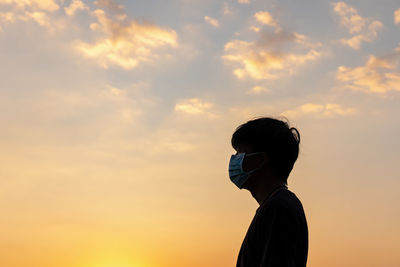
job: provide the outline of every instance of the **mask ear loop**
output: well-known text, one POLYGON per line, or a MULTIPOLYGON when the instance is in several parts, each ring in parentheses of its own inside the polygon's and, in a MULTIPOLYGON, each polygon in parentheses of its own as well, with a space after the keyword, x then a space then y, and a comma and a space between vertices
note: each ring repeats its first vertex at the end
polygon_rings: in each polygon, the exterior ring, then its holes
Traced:
POLYGON ((260 154, 258 153, 263 154, 263 159, 264 157, 262 164, 261 162, 260 166, 248 172, 247 171, 248 175, 250 175, 261 169, 268 161, 268 157, 266 153, 267 152, 254 152, 256 153, 251 153, 246 155, 260 154))

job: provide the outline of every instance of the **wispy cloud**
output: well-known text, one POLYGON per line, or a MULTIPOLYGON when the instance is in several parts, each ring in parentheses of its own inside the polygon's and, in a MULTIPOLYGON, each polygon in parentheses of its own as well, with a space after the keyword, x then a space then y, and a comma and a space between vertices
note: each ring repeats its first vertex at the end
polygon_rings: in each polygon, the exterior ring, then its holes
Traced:
POLYGON ((25 11, 22 13, 18 13, 18 11, 16 12, 10 12, 0 13, 0 19, 3 25, 4 24, 15 23, 18 21, 22 21, 26 22, 29 21, 33 21, 39 25, 46 28, 51 31, 53 32, 57 26, 61 26, 62 25, 57 25, 53 23, 50 17, 47 13, 40 11, 25 11))
POLYGON ((238 0, 238 3, 245 4, 249 4, 250 2, 250 0, 238 0))
POLYGON ((163 27, 147 22, 133 20, 127 15, 123 6, 111 0, 98 0, 93 2, 98 8, 93 10, 81 0, 73 0, 69 2, 63 7, 64 1, 59 4, 53 0, 0 0, 0 4, 4 6, 6 11, 0 11, 0 31, 4 31, 4 25, 15 23, 21 21, 25 22, 32 21, 43 27, 48 29, 52 34, 56 30, 65 29, 66 22, 68 18, 74 16, 77 11, 82 10, 86 10, 96 21, 89 25, 95 40, 94 42, 86 42, 81 40, 77 40, 72 43, 72 47, 79 52, 86 58, 93 60, 101 67, 106 68, 113 66, 129 69, 136 67, 140 62, 151 62, 154 60, 158 60, 162 57, 161 49, 178 47, 177 34, 174 30, 163 27), (61 8, 66 13, 55 12, 61 8))
POLYGON ((261 29, 259 27, 255 26, 250 26, 249 29, 250 30, 254 32, 260 32, 261 29))
POLYGON ((206 22, 211 25, 215 27, 219 27, 219 21, 216 19, 208 16, 204 16, 204 18, 205 22, 206 22))
POLYGON ((394 23, 396 24, 400 24, 400 8, 398 9, 394 12, 394 23))
POLYGON ((378 20, 369 21, 369 20, 360 16, 355 8, 343 2, 332 3, 334 13, 339 16, 340 20, 340 24, 346 28, 350 34, 356 34, 349 38, 344 38, 340 39, 340 43, 344 45, 348 46, 355 50, 360 49, 363 42, 370 42, 374 41, 377 37, 377 32, 383 28, 383 23, 378 20))
POLYGON ((2 28, 2 24, 8 24, 15 23, 19 21, 27 22, 28 21, 34 21, 39 25, 46 28, 51 32, 53 32, 57 29, 63 28, 62 23, 52 18, 52 14, 60 8, 58 4, 52 0, 43 1, 37 0, 25 0, 21 1, 13 0, 0 0, 0 4, 4 5, 9 10, 0 12, 0 32, 2 28))
POLYGON ((270 26, 274 27, 278 27, 278 23, 277 22, 272 16, 269 12, 264 11, 260 11, 256 13, 255 12, 254 16, 259 23, 270 26))
POLYGON ((339 104, 333 103, 324 104, 306 103, 294 109, 288 110, 282 113, 282 115, 291 118, 301 117, 306 116, 327 117, 346 116, 354 114, 357 109, 349 107, 344 107, 339 104))
POLYGON ((353 68, 344 66, 339 66, 336 75, 336 79, 344 83, 345 87, 352 90, 362 91, 368 93, 373 93, 382 94, 391 91, 400 91, 400 72, 392 71, 390 70, 395 70, 398 65, 394 60, 400 56, 400 49, 397 49, 395 53, 386 57, 376 57, 371 55, 365 65, 353 68))
POLYGON ((29 8, 43 10, 51 12, 56 11, 60 8, 58 4, 53 0, 0 0, 0 4, 13 5, 18 9, 24 9, 29 8))
POLYGON ((320 49, 323 44, 312 42, 307 36, 294 32, 285 32, 282 28, 269 12, 263 11, 259 11, 252 16, 263 25, 271 26, 275 29, 272 31, 267 29, 262 31, 260 27, 252 26, 249 29, 257 33, 258 39, 255 41, 233 40, 225 44, 224 48, 225 54, 221 57, 227 62, 232 63, 236 67, 233 71, 234 75, 240 79, 244 79, 249 78, 257 80, 269 80, 278 79, 285 75, 292 75, 298 67, 308 62, 317 60, 321 55, 320 49))
MULTIPOLYGON (((131 20, 126 14, 121 12, 120 4, 116 6, 110 4, 106 7, 112 9, 117 13, 116 16, 109 16, 103 9, 96 9, 90 13, 96 18, 97 22, 91 24, 90 29, 99 35, 95 43, 89 43, 81 41, 76 41, 74 45, 77 51, 81 52, 86 58, 95 60, 101 67, 106 68, 112 65, 127 69, 132 69, 142 62, 148 62, 161 57, 157 52, 158 49, 169 47, 178 47, 176 31, 160 27, 150 23, 131 20)), ((104 5, 112 1, 102 1, 101 4, 104 5)))
POLYGON ((341 39, 340 41, 341 43, 350 47, 356 50, 360 49, 363 42, 370 42, 374 41, 377 37, 377 33, 383 26, 383 24, 379 21, 374 21, 368 25, 368 27, 364 33, 356 35, 348 39, 341 39))
POLYGON ((248 92, 248 94, 253 95, 257 95, 262 93, 266 93, 269 92, 269 89, 265 87, 261 86, 255 86, 251 88, 248 92))
POLYGON ((0 32, 4 31, 3 30, 3 28, 1 24, 6 24, 15 22, 16 17, 15 19, 14 13, 10 12, 3 12, 5 13, 0 13, 0 32))
POLYGON ((87 10, 90 8, 87 5, 80 0, 72 0, 69 6, 64 8, 65 11, 68 16, 72 16, 79 10, 87 10))
POLYGON ((344 2, 336 2, 338 3, 333 3, 333 9, 336 14, 340 17, 340 21, 341 25, 347 28, 350 34, 357 33, 361 31, 365 25, 366 23, 366 19, 360 16, 355 8, 349 5, 344 2))
POLYGON ((228 2, 224 2, 223 11, 223 15, 229 15, 233 14, 233 12, 230 7, 228 2))
POLYGON ((257 80, 268 80, 277 79, 286 74, 291 74, 300 66, 310 61, 314 61, 322 55, 317 49, 311 48, 307 48, 303 41, 306 36, 295 33, 287 33, 279 30, 279 32, 269 33, 262 32, 259 36, 259 41, 252 41, 234 40, 226 43, 224 48, 225 54, 222 58, 228 62, 232 62, 240 66, 235 68, 233 72, 236 77, 240 79, 251 78, 257 80), (308 51, 301 53, 297 53, 282 51, 283 46, 296 46, 302 50, 307 49, 308 51))
POLYGON ((204 115, 208 117, 216 117, 215 113, 211 111, 213 104, 209 102, 204 101, 198 98, 192 98, 188 99, 184 99, 178 102, 175 106, 175 111, 184 113, 190 115, 204 115))

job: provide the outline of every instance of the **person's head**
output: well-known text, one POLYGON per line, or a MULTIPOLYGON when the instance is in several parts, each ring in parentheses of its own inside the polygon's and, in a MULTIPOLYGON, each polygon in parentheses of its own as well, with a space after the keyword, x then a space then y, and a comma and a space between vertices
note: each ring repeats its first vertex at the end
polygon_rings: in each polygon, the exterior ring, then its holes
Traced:
POLYGON ((263 117, 257 119, 251 120, 239 126, 232 135, 231 143, 233 148, 239 153, 246 153, 242 165, 244 171, 248 172, 257 169, 251 175, 243 187, 249 189, 249 182, 258 179, 266 179, 266 177, 271 177, 286 183, 289 175, 298 156, 299 151, 300 135, 296 128, 290 128, 287 122, 269 117, 263 117))

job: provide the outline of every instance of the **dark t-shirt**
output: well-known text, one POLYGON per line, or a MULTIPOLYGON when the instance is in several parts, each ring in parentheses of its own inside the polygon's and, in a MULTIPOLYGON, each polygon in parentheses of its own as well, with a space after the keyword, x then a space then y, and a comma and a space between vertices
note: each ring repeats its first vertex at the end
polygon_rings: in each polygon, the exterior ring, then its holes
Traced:
POLYGON ((275 192, 263 203, 259 206, 243 241, 237 260, 237 267, 302 267, 306 266, 308 250, 308 232, 307 223, 302 204, 295 194, 285 188, 281 188, 275 192))

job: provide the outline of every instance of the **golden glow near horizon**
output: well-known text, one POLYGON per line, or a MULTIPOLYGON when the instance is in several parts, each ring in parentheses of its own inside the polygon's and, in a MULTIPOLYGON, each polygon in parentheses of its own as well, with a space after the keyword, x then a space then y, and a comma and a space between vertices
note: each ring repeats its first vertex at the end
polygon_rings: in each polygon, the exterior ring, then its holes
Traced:
POLYGON ((230 155, 235 152, 230 145, 231 134, 239 124, 259 116, 285 116, 301 133, 301 143, 299 159, 289 179, 289 187, 301 198, 308 219, 310 236, 309 267, 400 266, 400 224, 398 164, 399 160, 400 40, 400 4, 397 0, 377 1, 290 1, 286 3, 256 0, 204 1, 174 0, 133 1, 107 0, 0 0, 1 83, 0 88, 0 213, 0 266, 27 267, 205 267, 234 266, 240 246, 257 206, 248 192, 239 190, 229 181, 227 169, 230 155))

